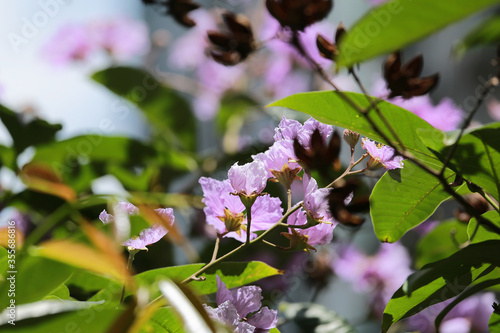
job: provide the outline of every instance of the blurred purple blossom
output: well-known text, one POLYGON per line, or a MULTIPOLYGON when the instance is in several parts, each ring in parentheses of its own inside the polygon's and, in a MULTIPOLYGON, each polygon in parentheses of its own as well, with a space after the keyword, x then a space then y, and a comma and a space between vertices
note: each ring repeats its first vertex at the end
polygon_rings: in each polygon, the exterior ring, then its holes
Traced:
MULTIPOLYGON (((442 99, 439 104, 434 105, 428 94, 422 96, 414 97, 410 99, 405 99, 398 97, 387 100, 391 103, 401 107, 415 114, 436 128, 445 131, 449 131, 458 129, 464 117, 462 110, 457 106, 453 102, 451 99, 447 98, 442 99)), ((374 90, 374 95, 381 98, 385 98, 389 95, 389 91, 387 89, 383 80, 378 80, 375 84, 374 90)))
MULTIPOLYGON (((495 300, 495 295, 491 292, 481 294, 477 294, 466 299, 456 305, 447 315, 443 320, 440 327, 440 332, 445 333, 451 333, 488 332, 488 322, 493 310, 492 305, 495 300)), ((423 333, 435 333, 435 328, 434 321, 436 317, 448 304, 452 302, 452 299, 439 303, 427 308, 406 320, 410 330, 417 330, 423 333)))
POLYGON ((149 48, 149 43, 148 28, 143 22, 124 17, 119 17, 106 20, 97 21, 90 24, 88 29, 96 46, 105 50, 115 59, 120 61, 127 60, 138 55, 145 54, 149 48))
MULTIPOLYGON (((113 206, 113 210, 115 213, 118 209, 119 210, 129 215, 135 215, 139 214, 139 210, 137 207, 130 203, 122 201, 120 201, 113 206)), ((105 224, 109 223, 114 221, 114 217, 111 213, 110 215, 105 209, 99 214, 99 219, 105 224)))
POLYGON ((56 65, 64 65, 72 61, 86 60, 90 54, 96 47, 91 38, 86 27, 82 25, 74 24, 69 24, 61 27, 57 32, 45 45, 42 52, 45 57, 52 63, 56 65))
POLYGON ((145 53, 149 49, 148 29, 144 23, 127 18, 113 18, 109 19, 97 21, 86 24, 79 24, 73 23, 62 26, 57 32, 45 45, 42 52, 47 59, 52 63, 56 65, 64 65, 73 61, 87 60, 93 52, 100 50, 104 50, 116 60, 127 60, 135 56, 145 53))
POLYGON ((500 121, 500 102, 496 99, 492 98, 487 104, 487 106, 488 112, 491 118, 496 121, 500 121))
POLYGON ((262 333, 269 332, 269 330, 276 327, 277 321, 277 311, 269 309, 268 307, 261 307, 262 293, 261 287, 253 286, 246 286, 233 290, 228 290, 225 284, 221 281, 220 277, 216 275, 218 289, 216 295, 217 308, 213 308, 204 304, 204 308, 212 319, 227 324, 237 333, 244 333, 257 332, 262 333), (252 313, 254 313, 249 319, 248 316, 252 313))
MULTIPOLYGON (((224 220, 231 217, 235 218, 242 217, 242 225, 246 226, 246 217, 242 216, 244 212, 245 208, 238 196, 232 195, 235 191, 229 180, 219 181, 211 178, 203 177, 199 181, 202 188, 204 197, 201 201, 206 205, 204 211, 208 224, 213 226, 216 230, 218 234, 222 234, 226 237, 231 237, 243 242, 246 238, 244 233, 238 233, 234 231, 228 232, 224 220)), ((265 230, 280 219, 282 215, 281 200, 267 195, 257 197, 252 207, 251 237, 256 238, 254 232, 260 230, 265 230)))
POLYGON ((399 168, 403 168, 403 156, 395 156, 395 150, 387 145, 377 144, 373 141, 367 138, 362 138, 362 148, 367 150, 367 151, 370 156, 370 160, 368 164, 370 168, 370 162, 374 169, 379 164, 389 170, 399 168))
POLYGON ((238 194, 242 194, 248 196, 261 193, 267 185, 267 171, 264 162, 255 159, 253 162, 239 166, 237 162, 231 167, 228 173, 228 177, 232 187, 238 194))
POLYGON ((333 262, 332 267, 335 273, 344 280, 351 282, 354 289, 359 292, 366 292, 370 293, 371 303, 372 308, 375 314, 381 317, 385 306, 395 292, 412 272, 410 268, 410 258, 405 248, 397 243, 393 244, 383 243, 380 247, 378 252, 372 256, 367 256, 352 246, 343 249, 339 257, 333 262))
POLYGON ((132 249, 139 250, 147 250, 146 246, 156 243, 166 235, 168 231, 167 229, 160 225, 155 225, 155 226, 145 229, 140 232, 139 236, 134 237, 122 243, 122 245, 132 249))

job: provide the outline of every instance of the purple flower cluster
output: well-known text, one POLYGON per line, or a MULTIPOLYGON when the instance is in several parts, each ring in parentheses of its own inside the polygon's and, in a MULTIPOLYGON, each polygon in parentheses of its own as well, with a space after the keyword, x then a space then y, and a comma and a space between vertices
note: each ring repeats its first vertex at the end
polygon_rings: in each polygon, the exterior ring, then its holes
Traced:
MULTIPOLYGON (((147 250, 147 246, 156 243, 168 233, 168 230, 161 225, 157 224, 149 228, 142 230, 139 235, 125 241, 121 244, 132 250, 147 250)), ((119 202, 113 206, 113 210, 115 214, 119 211, 129 215, 135 215, 139 214, 139 209, 131 203, 125 202, 119 202)), ((174 213, 172 208, 160 208, 155 210, 155 212, 166 221, 170 226, 174 223, 175 219, 174 213)), ((99 215, 99 219, 105 224, 111 223, 115 221, 114 215, 110 214, 104 209, 99 215)))
POLYGON ((207 305, 203 306, 212 319, 228 325, 237 333, 250 333, 255 332, 264 333, 276 327, 277 319, 277 311, 269 309, 268 307, 261 307, 262 293, 261 287, 253 286, 246 286, 233 290, 228 290, 226 286, 217 274, 217 285, 218 289, 216 295, 217 308, 213 308, 207 305))
MULTIPOLYGON (((232 166, 228 173, 229 180, 220 181, 204 177, 199 180, 204 194, 203 202, 206 206, 204 210, 208 224, 214 227, 217 233, 225 237, 231 237, 243 242, 245 238, 247 223, 247 212, 244 202, 245 198, 252 198, 251 213, 251 239, 256 238, 255 231, 266 230, 279 220, 282 216, 281 200, 262 193, 266 185, 268 179, 281 182, 288 190, 295 180, 301 180, 297 175, 301 170, 293 149, 293 141, 296 137, 304 146, 309 147, 311 136, 315 129, 319 130, 325 143, 332 132, 331 126, 320 123, 312 118, 306 121, 303 125, 297 121, 283 118, 275 132, 274 138, 275 142, 266 152, 253 156, 253 162, 240 166, 236 164, 232 166)), ((328 193, 328 189, 319 189, 316 180, 304 173, 303 190, 303 207, 288 218, 288 223, 292 225, 311 225, 304 229, 290 230, 291 234, 285 235, 289 238, 300 237, 302 244, 307 244, 309 248, 316 245, 329 243, 333 236, 333 229, 337 223, 331 215, 328 209, 326 197, 328 193)))
POLYGON ((57 65, 63 65, 73 61, 79 61, 88 59, 90 55, 97 51, 104 51, 116 60, 122 61, 127 60, 135 56, 146 52, 149 48, 148 31, 146 25, 142 22, 132 20, 128 18, 113 18, 113 19, 91 22, 87 24, 78 24, 74 23, 63 26, 58 31, 48 42, 44 47, 43 52, 47 59, 51 62, 57 65))

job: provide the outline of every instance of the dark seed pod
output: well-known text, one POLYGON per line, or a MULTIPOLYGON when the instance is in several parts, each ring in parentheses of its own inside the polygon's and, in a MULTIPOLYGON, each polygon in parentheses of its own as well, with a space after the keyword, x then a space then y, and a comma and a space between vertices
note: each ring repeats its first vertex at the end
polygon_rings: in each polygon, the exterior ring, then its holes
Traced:
POLYGON ((333 6, 333 0, 266 0, 266 6, 269 12, 283 27, 287 27, 294 31, 302 31, 308 26, 316 22, 323 20, 330 12, 333 6))

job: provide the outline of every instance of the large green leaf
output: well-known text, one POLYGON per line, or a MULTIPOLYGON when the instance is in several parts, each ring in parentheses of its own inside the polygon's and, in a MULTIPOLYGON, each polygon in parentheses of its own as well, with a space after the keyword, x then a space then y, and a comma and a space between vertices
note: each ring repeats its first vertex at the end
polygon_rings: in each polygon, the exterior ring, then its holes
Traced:
MULTIPOLYGON (((206 279, 205 281, 193 281, 188 284, 189 287, 199 294, 210 294, 217 292, 216 275, 219 275, 228 288, 240 287, 266 277, 281 274, 280 271, 262 262, 256 261, 251 262, 225 262, 218 265, 202 274, 206 279)), ((189 277, 205 265, 203 264, 188 264, 190 265, 177 266, 150 270, 136 275, 134 278, 137 284, 154 287, 153 296, 155 297, 160 294, 155 283, 166 278, 176 281, 181 281, 189 277)))
POLYGON ((11 297, 8 296, 11 283, 12 280, 8 280, 9 278, 14 277, 15 284, 14 293, 17 305, 37 301, 48 295, 62 284, 70 277, 74 270, 73 268, 61 263, 43 258, 33 257, 26 257, 16 262, 18 264, 17 273, 11 273, 7 272, 7 280, 3 282, 0 288, 1 292, 0 299, 0 309, 9 304, 11 297))
POLYGON ((279 305, 279 310, 287 320, 292 320, 301 328, 303 332, 319 333, 330 332, 354 333, 355 331, 353 327, 343 318, 334 312, 321 305, 307 302, 299 303, 293 303, 281 302, 279 305))
MULTIPOLYGON (((285 98, 271 104, 268 106, 275 106, 284 107, 311 115, 316 119, 324 123, 338 126, 355 131, 374 140, 387 144, 383 138, 375 131, 365 117, 361 115, 341 97, 339 93, 331 91, 300 93, 285 98)), ((382 113, 393 128, 407 149, 417 158, 425 162, 429 165, 437 166, 442 165, 415 134, 417 129, 427 129, 432 131, 433 127, 421 118, 412 113, 386 101, 379 101, 378 106, 382 113)), ((365 95, 351 92, 344 92, 345 95, 358 105, 364 109, 370 106, 365 95)), ((369 113, 375 123, 383 132, 388 137, 394 139, 389 130, 384 124, 383 120, 373 110, 369 113)))
POLYGON ((30 120, 26 117, 22 119, 23 115, 15 112, 1 105, 0 106, 0 119, 7 129, 13 140, 16 152, 19 153, 29 146, 36 145, 53 141, 56 133, 63 128, 60 124, 51 124, 44 120, 37 118, 30 120))
POLYGON ((157 133, 167 140, 170 144, 179 145, 193 152, 195 147, 196 129, 194 117, 186 100, 173 90, 157 81, 153 75, 142 70, 134 68, 122 67, 112 67, 96 73, 92 75, 93 79, 106 87, 116 94, 125 98, 139 107, 144 113, 157 133))
POLYGON ((441 29, 476 12, 498 3, 498 0, 478 0, 474 1, 466 0, 443 1, 427 0, 414 1, 410 0, 394 0, 386 3, 371 10, 352 27, 340 43, 340 53, 337 60, 338 66, 348 67, 371 58, 375 56, 400 49, 441 29))
MULTIPOLYGON (((500 198, 500 122, 496 122, 468 132, 461 138, 450 162, 450 167, 462 175, 466 179, 480 186, 490 193, 496 198, 500 198)), ((419 129, 417 133, 425 143, 442 162, 447 159, 452 146, 446 146, 443 141, 445 140, 444 133, 434 129, 430 130, 425 130, 419 129)))
POLYGON ((174 310, 170 307, 164 307, 157 310, 149 321, 143 326, 139 332, 142 333, 158 332, 159 333, 184 333, 184 330, 182 326, 182 322, 177 315, 174 310))
POLYGON ((457 44, 454 51, 460 56, 467 50, 478 46, 489 45, 497 45, 500 41, 500 16, 494 16, 485 20, 471 31, 467 35, 464 39, 457 44))
POLYGON ((385 333, 395 322, 413 315, 432 305, 458 295, 470 285, 482 281, 486 278, 490 278, 490 273, 494 272, 495 268, 500 266, 500 258, 497 254, 500 249, 500 241, 494 240, 471 245, 455 253, 448 258, 426 265, 420 270, 410 276, 407 281, 392 297, 384 310, 382 329, 385 333))
POLYGON ((464 223, 457 220, 451 220, 447 221, 441 222, 435 228, 422 238, 420 240, 417 245, 416 252, 416 258, 415 267, 420 268, 425 265, 448 257, 459 250, 459 244, 463 244, 468 240, 467 231, 467 224, 464 223))
MULTIPOLYGON (((496 233, 491 231, 482 225, 477 226, 477 218, 472 218, 469 223, 467 231, 469 238, 473 235, 476 228, 478 228, 471 243, 476 243, 484 241, 489 240, 495 239, 500 240, 500 236, 496 233)), ((483 214, 482 216, 487 219, 495 225, 500 228, 500 214, 496 211, 490 211, 483 214)))
MULTIPOLYGON (((405 161, 402 169, 391 170, 385 173, 375 186, 370 196, 370 212, 377 237, 382 241, 391 243, 397 241, 409 230, 417 226, 431 216, 441 203, 451 196, 443 189, 439 180, 424 171, 410 161, 405 161)), ((450 182, 454 179, 454 175, 450 173, 447 178, 450 182)))

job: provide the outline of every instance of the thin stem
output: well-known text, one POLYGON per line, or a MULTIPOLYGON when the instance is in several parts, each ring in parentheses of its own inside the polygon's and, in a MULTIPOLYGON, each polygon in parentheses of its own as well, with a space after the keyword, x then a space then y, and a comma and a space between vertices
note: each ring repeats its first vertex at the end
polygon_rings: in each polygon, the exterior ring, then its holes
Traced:
POLYGON ((219 249, 220 241, 222 236, 218 234, 215 243, 214 250, 212 255, 211 262, 215 261, 217 258, 218 251, 219 249))
POLYGON ((483 191, 484 192, 480 193, 483 197, 496 211, 500 213, 500 209, 499 205, 495 202, 493 198, 491 198, 488 194, 483 191))
POLYGON ((405 149, 403 141, 399 138, 399 137, 390 123, 385 116, 381 111, 377 104, 373 99, 368 93, 365 87, 356 73, 354 69, 353 68, 350 72, 353 76, 358 85, 367 99, 371 106, 371 108, 373 108, 384 123, 386 127, 390 130, 391 133, 401 146, 404 151, 405 149))
POLYGON ((70 203, 65 203, 55 210, 54 212, 41 222, 41 224, 27 237, 24 243, 24 247, 27 248, 31 245, 35 244, 39 241, 53 228, 65 217, 68 216, 73 207, 70 203))
POLYGON ((245 245, 249 245, 250 244, 251 228, 251 217, 252 219, 251 212, 251 204, 250 207, 247 207, 247 234, 246 241, 245 245))
MULTIPOLYGON (((136 249, 129 251, 129 254, 126 268, 127 268, 128 271, 132 267, 132 263, 134 259, 135 255, 139 250, 134 250, 136 249)), ((124 300, 126 285, 124 284, 122 289, 120 301, 120 304, 122 304, 124 300)))
POLYGON ((369 155, 366 153, 362 155, 360 159, 359 159, 355 162, 353 162, 353 158, 351 155, 351 162, 349 166, 346 169, 343 174, 333 181, 328 185, 325 187, 328 188, 333 187, 334 184, 343 178, 349 175, 350 175, 363 172, 365 171, 365 169, 359 170, 351 173, 352 168, 359 164, 364 159, 369 155))
POLYGON ((288 188, 287 191, 287 211, 291 209, 292 197, 292 193, 290 188, 288 188))
POLYGON ((483 87, 475 105, 473 109, 472 109, 462 125, 459 134, 451 148, 441 169, 440 174, 444 175, 445 170, 449 164, 458 146, 459 142, 465 131, 469 127, 474 116, 477 112, 482 104, 484 100, 488 95, 490 88, 498 83, 498 77, 493 77, 493 78, 484 83, 483 87), (496 80, 495 82, 492 80, 496 80))
POLYGON ((283 249, 283 248, 277 245, 272 243, 265 240, 262 240, 263 243, 275 248, 278 248, 283 249))

